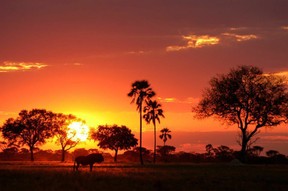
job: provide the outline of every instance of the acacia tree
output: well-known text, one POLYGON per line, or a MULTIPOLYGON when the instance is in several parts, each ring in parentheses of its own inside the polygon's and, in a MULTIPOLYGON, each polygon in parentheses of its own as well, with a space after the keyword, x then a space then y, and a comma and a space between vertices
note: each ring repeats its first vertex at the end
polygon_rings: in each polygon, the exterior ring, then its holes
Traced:
POLYGON ((201 100, 193 110, 198 118, 204 118, 212 116, 219 118, 228 124, 236 124, 241 132, 241 158, 245 160, 248 144, 252 137, 257 134, 262 127, 269 127, 276 126, 287 121, 288 111, 288 98, 287 85, 282 77, 274 75, 264 75, 262 71, 259 68, 251 66, 241 66, 236 69, 232 69, 228 74, 219 75, 211 79, 210 84, 210 88, 206 89, 201 100))
POLYGON ((140 141, 139 139, 140 145, 139 144, 140 151, 140 162, 142 166, 144 164, 143 160, 142 151, 142 118, 143 102, 146 100, 150 100, 154 95, 155 97, 155 93, 150 86, 150 85, 147 80, 144 80, 140 81, 134 81, 136 82, 132 83, 132 87, 129 93, 128 94, 129 97, 133 97, 132 98, 131 104, 135 102, 137 106, 137 110, 139 111, 140 119, 140 141))
POLYGON ((132 134, 130 129, 125 126, 120 126, 114 125, 110 126, 106 125, 105 126, 101 125, 98 128, 98 130, 91 133, 91 138, 96 141, 97 140, 99 141, 98 146, 103 149, 109 149, 115 151, 114 160, 114 162, 117 162, 117 157, 119 149, 120 150, 127 150, 137 145, 138 140, 134 137, 134 134, 132 134))
POLYGON ((83 121, 75 116, 70 114, 68 115, 67 115, 60 113, 56 115, 57 126, 56 133, 56 139, 57 137, 56 143, 61 145, 61 162, 64 162, 65 160, 65 156, 68 150, 69 150, 75 147, 80 141, 79 139, 75 139, 76 133, 76 131, 72 132, 68 134, 69 128, 68 126, 73 122, 78 121, 83 121))
POLYGON ((46 111, 45 109, 32 109, 31 111, 23 110, 19 113, 19 116, 15 119, 11 118, 7 119, 3 126, 1 128, 2 133, 4 138, 7 139, 10 145, 15 145, 19 146, 27 145, 29 148, 31 157, 31 161, 34 161, 34 156, 33 152, 36 146, 44 144, 46 141, 46 139, 53 137, 56 127, 55 118, 55 114, 50 111, 46 111))
POLYGON ((154 101, 150 100, 148 101, 146 101, 146 106, 144 108, 144 112, 145 114, 143 116, 146 121, 148 124, 152 121, 154 128, 154 154, 153 161, 155 164, 156 160, 156 119, 160 125, 160 117, 166 117, 163 114, 163 110, 160 108, 162 107, 155 99, 154 101))

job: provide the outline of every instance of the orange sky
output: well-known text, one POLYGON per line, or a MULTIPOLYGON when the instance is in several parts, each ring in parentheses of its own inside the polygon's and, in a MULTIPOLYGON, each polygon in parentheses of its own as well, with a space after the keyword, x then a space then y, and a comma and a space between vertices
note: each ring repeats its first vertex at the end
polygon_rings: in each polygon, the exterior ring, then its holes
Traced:
MULTIPOLYGON (((190 108, 200 99, 202 90, 207 87, 210 79, 217 74, 227 72, 233 67, 240 65, 254 65, 261 68, 267 73, 288 71, 288 14, 286 9, 288 2, 284 0, 271 1, 267 0, 244 0, 240 1, 221 0, 217 1, 209 0, 166 0, 165 2, 158 0, 137 1, 131 0, 80 0, 21 0, 7 1, 0 1, 0 75, 1 89, 0 119, 1 123, 9 117, 15 117, 21 109, 44 108, 56 112, 71 113, 86 120, 89 126, 96 127, 100 124, 126 124, 138 137, 138 116, 135 105, 130 105, 130 100, 127 96, 132 82, 136 80, 147 79, 151 84, 163 106, 166 118, 162 120, 160 128, 167 127, 179 137, 171 142, 178 148, 194 151, 197 146, 211 143, 222 144, 212 138, 217 131, 232 131, 237 129, 229 128, 212 119, 201 121, 194 120, 190 108), (182 138, 182 132, 210 132, 199 144, 191 134, 191 140, 182 138)), ((282 152, 288 152, 288 130, 284 127, 265 130, 275 135, 275 139, 269 138, 271 144, 282 152), (282 133, 280 144, 278 132, 282 133)), ((226 145, 235 145, 235 137, 229 136, 229 140, 225 137, 218 137, 226 145)), ((145 126, 144 131, 152 131, 152 126, 145 126)))

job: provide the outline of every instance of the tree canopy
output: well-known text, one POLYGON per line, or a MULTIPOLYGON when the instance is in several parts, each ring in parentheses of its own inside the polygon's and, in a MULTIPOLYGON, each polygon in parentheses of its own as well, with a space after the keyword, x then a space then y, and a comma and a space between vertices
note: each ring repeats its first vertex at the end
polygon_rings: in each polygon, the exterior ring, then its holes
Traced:
POLYGON ((46 141, 46 139, 53 137, 57 125, 55 121, 55 115, 52 111, 47 111, 44 109, 33 109, 29 111, 25 110, 21 111, 16 119, 11 118, 7 119, 1 129, 4 138, 8 140, 10 145, 18 145, 16 146, 24 145, 28 146, 30 150, 31 156, 31 161, 34 161, 33 151, 36 146, 44 144, 46 141))
POLYGON ((60 113, 58 114, 56 114, 55 119, 57 122, 56 135, 56 139, 57 137, 56 143, 61 145, 61 149, 62 153, 61 161, 64 162, 65 160, 65 153, 72 148, 76 147, 80 140, 74 140, 75 136, 76 136, 76 132, 72 132, 72 133, 68 135, 68 130, 69 130, 68 126, 73 122, 78 121, 82 121, 82 120, 71 114, 67 115, 60 113))
POLYGON ((115 151, 114 160, 116 163, 117 161, 117 155, 119 150, 127 150, 137 145, 138 140, 134 137, 134 134, 132 134, 130 129, 125 126, 111 125, 113 126, 104 125, 100 125, 99 127, 98 125, 98 130, 91 133, 91 138, 96 141, 97 140, 99 141, 98 146, 103 149, 109 149, 115 151))
POLYGON ((164 147, 167 140, 172 138, 172 135, 170 134, 171 132, 172 131, 167 128, 164 128, 160 130, 161 134, 160 136, 159 134, 159 138, 163 140, 164 144, 164 147))
POLYGON ((210 80, 210 87, 204 91, 202 98, 197 106, 192 109, 196 113, 196 117, 203 118, 214 116, 229 124, 236 124, 241 132, 241 154, 246 155, 247 145, 250 139, 257 133, 258 133, 260 128, 267 127, 276 126, 287 121, 288 111, 288 98, 287 85, 283 77, 275 75, 264 74, 261 69, 251 66, 240 66, 237 68, 232 70, 227 74, 218 75, 210 80))
POLYGON ((145 100, 148 100, 156 95, 156 94, 150 86, 149 82, 146 80, 142 80, 140 81, 136 81, 132 83, 130 92, 128 94, 129 97, 132 97, 132 99, 131 103, 133 103, 135 102, 137 106, 137 110, 140 112, 142 112, 142 105, 145 100))

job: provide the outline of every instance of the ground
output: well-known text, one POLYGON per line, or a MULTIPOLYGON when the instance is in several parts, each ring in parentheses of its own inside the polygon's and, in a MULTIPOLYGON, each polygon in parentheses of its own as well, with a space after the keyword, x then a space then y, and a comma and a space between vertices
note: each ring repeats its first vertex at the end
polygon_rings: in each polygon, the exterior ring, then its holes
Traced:
POLYGON ((79 172, 74 172, 72 168, 73 163, 47 162, 2 162, 0 164, 0 191, 11 190, 23 191, 26 190, 69 190, 82 191, 89 190, 114 191, 124 190, 128 191, 132 190, 139 191, 145 190, 168 191, 202 190, 241 191, 274 190, 281 191, 288 190, 288 165, 244 165, 227 163, 227 164, 158 164, 147 164, 143 166, 133 163, 134 164, 122 163, 118 164, 110 163, 97 164, 91 174, 88 167, 82 167, 79 172))

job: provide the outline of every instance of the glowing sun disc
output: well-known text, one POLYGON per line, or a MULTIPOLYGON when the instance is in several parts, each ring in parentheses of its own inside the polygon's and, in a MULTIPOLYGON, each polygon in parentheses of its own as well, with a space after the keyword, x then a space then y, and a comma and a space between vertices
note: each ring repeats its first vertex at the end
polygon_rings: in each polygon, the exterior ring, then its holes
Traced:
POLYGON ((89 127, 85 124, 84 124, 81 122, 73 122, 68 126, 67 137, 70 137, 72 141, 86 141, 89 135, 89 127))

